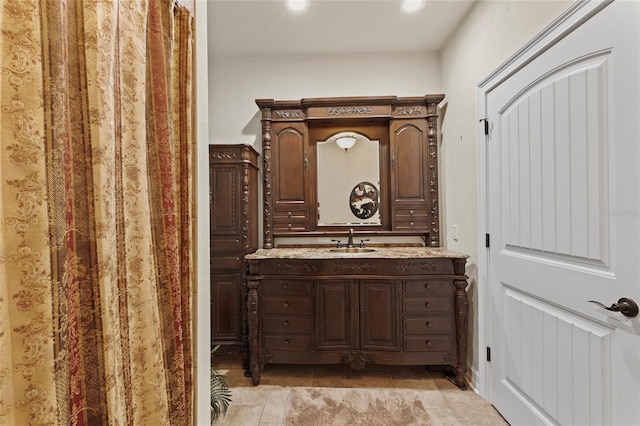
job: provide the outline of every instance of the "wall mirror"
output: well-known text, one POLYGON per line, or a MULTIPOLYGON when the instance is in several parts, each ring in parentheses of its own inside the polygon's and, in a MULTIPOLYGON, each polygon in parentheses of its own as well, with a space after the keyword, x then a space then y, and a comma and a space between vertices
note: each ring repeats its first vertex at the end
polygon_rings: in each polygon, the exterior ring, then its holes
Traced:
POLYGON ((371 140, 364 135, 354 132, 341 132, 324 141, 316 141, 317 174, 318 226, 361 225, 381 225, 380 210, 380 142, 376 140, 371 140))

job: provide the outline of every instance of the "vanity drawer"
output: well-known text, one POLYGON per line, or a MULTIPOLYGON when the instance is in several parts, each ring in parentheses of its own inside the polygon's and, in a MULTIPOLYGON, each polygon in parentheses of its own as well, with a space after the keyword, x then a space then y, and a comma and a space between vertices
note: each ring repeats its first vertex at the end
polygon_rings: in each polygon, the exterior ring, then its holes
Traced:
POLYGON ((399 230, 424 229, 428 229, 429 224, 426 218, 407 219, 399 220, 396 216, 394 229, 399 230))
POLYGON ((268 280, 263 282, 262 286, 262 292, 266 294, 276 294, 300 296, 306 296, 311 295, 311 283, 308 281, 268 280))
POLYGON ((274 231, 304 231, 308 230, 308 224, 306 218, 305 219, 295 220, 286 220, 288 219, 280 220, 274 220, 273 227, 274 231))
POLYGON ((280 210, 280 209, 275 210, 273 214, 273 229, 275 232, 280 231, 303 231, 308 230, 308 218, 307 209, 303 207, 299 208, 296 208, 280 210))
POLYGON ((446 294, 448 295, 453 293, 453 286, 450 280, 411 280, 409 281, 405 281, 403 286, 404 294, 410 295, 435 294, 446 294))
POLYGON ((404 351, 429 351, 438 352, 451 351, 455 348, 453 335, 448 336, 438 335, 424 335, 420 336, 415 336, 405 337, 404 342, 404 351))
POLYGON ((312 349, 312 346, 310 337, 302 336, 290 336, 268 335, 264 335, 264 349, 269 350, 278 350, 307 351, 312 349))
POLYGON ((281 317, 265 317, 263 320, 263 332, 266 334, 311 334, 312 331, 311 318, 281 317))
POLYGON ((299 208, 297 209, 275 210, 273 216, 274 220, 287 221, 295 220, 299 221, 301 220, 306 221, 307 216, 307 212, 306 208, 299 208))
POLYGON ((450 297, 435 297, 413 298, 405 297, 403 300, 403 311, 405 314, 422 315, 427 315, 433 313, 448 313, 453 312, 453 299, 450 297))
POLYGON ((425 220, 423 219, 428 216, 428 209, 424 207, 421 206, 417 207, 412 207, 394 208, 394 216, 397 218, 401 216, 405 219, 409 220, 413 218, 425 220))
POLYGON ((407 334, 417 334, 440 333, 444 334, 446 333, 454 333, 454 321, 452 317, 448 316, 430 316, 432 317, 416 318, 404 318, 404 332, 407 334))
POLYGON ((263 314, 298 315, 302 316, 307 315, 311 315, 311 298, 282 297, 270 296, 263 297, 262 310, 263 314))

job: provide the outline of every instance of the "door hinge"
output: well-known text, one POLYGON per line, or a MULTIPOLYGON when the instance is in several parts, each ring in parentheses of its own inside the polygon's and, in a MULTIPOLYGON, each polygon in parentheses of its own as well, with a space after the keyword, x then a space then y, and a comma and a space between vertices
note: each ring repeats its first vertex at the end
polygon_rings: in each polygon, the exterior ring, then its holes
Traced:
POLYGON ((487 362, 490 362, 491 360, 491 349, 490 347, 486 347, 486 358, 487 362))
POLYGON ((485 247, 488 248, 490 247, 490 235, 491 234, 487 233, 485 235, 485 247))
POLYGON ((484 135, 488 136, 489 134, 489 123, 488 118, 482 118, 484 119, 480 119, 479 122, 484 122, 484 135))

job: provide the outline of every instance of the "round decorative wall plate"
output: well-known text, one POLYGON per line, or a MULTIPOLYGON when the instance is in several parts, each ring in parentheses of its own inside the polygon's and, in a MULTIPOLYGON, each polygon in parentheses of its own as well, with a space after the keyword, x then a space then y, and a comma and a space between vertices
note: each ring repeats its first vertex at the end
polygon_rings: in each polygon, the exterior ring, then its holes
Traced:
POLYGON ((352 189, 349 199, 350 209, 355 216, 360 219, 366 219, 372 217, 377 212, 379 205, 379 193, 376 186, 369 182, 360 182, 352 189))

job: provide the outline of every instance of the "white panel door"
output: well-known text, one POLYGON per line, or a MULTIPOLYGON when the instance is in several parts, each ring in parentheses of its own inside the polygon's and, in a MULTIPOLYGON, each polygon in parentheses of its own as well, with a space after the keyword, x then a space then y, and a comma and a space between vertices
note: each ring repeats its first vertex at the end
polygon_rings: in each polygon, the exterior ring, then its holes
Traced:
POLYGON ((640 303, 640 83, 640 1, 616 1, 603 8, 567 33, 495 83, 486 93, 486 112, 492 129, 487 140, 487 219, 492 244, 489 250, 488 339, 492 357, 488 367, 490 400, 511 424, 614 425, 640 425, 640 318, 609 311, 588 301, 599 301, 608 306, 624 297, 640 303))

